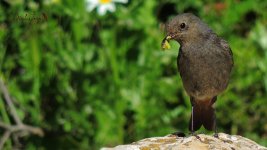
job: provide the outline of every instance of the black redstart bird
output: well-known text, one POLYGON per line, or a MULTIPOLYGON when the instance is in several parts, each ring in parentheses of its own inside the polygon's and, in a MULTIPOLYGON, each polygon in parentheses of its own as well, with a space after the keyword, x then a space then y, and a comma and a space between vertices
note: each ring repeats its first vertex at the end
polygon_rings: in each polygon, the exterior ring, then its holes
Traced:
POLYGON ((192 134, 203 125, 208 130, 214 130, 216 136, 218 136, 217 132, 215 111, 214 104, 218 95, 225 90, 228 84, 233 64, 233 57, 232 52, 227 42, 215 34, 207 25, 194 15, 190 13, 185 13, 176 16, 166 24, 166 29, 167 35, 162 42, 162 48, 165 49, 170 47, 168 43, 169 40, 176 40, 180 45, 179 53, 177 59, 178 70, 182 79, 183 85, 187 93, 190 97, 192 107, 192 111, 189 128, 192 134))

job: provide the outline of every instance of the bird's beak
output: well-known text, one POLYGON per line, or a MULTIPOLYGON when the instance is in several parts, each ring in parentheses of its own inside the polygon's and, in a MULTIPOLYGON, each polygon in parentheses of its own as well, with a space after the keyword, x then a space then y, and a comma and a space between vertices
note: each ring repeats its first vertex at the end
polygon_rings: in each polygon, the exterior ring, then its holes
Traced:
POLYGON ((172 38, 172 36, 168 35, 162 40, 161 46, 163 50, 170 49, 169 39, 170 41, 172 38))

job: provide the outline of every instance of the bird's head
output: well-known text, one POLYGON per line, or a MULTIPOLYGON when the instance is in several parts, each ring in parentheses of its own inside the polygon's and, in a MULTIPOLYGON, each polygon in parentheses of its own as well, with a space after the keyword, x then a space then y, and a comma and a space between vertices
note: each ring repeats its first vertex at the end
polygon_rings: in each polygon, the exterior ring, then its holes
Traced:
POLYGON ((162 44, 162 48, 164 49, 168 49, 169 46, 168 43, 169 40, 175 40, 181 44, 185 44, 183 43, 188 42, 192 41, 193 42, 198 39, 202 37, 200 36, 205 36, 205 33, 210 33, 211 31, 208 26, 204 23, 197 17, 194 15, 190 13, 186 13, 178 15, 172 19, 166 24, 166 28, 167 36, 163 39, 162 44))

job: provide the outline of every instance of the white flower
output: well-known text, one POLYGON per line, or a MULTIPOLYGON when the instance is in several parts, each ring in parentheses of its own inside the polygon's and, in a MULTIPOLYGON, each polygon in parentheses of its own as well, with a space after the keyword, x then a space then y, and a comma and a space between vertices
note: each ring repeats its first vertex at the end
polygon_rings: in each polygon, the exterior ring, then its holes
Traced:
POLYGON ((116 10, 115 3, 124 3, 124 4, 128 2, 128 0, 86 0, 87 10, 90 11, 95 10, 93 9, 97 8, 97 11, 99 15, 105 15, 107 11, 114 12, 116 10))

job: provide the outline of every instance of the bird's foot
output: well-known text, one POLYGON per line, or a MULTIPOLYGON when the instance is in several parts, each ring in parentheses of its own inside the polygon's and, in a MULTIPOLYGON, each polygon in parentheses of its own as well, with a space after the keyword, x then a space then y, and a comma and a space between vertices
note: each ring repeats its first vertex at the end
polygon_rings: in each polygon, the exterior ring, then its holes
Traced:
POLYGON ((185 137, 185 133, 178 131, 170 134, 178 137, 185 137))
POLYGON ((215 132, 213 136, 214 137, 219 139, 219 136, 217 132, 215 132))
POLYGON ((192 131, 190 135, 195 137, 199 140, 201 141, 201 138, 196 134, 198 133, 193 132, 192 131))

